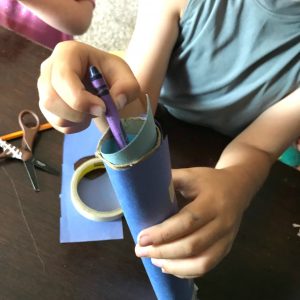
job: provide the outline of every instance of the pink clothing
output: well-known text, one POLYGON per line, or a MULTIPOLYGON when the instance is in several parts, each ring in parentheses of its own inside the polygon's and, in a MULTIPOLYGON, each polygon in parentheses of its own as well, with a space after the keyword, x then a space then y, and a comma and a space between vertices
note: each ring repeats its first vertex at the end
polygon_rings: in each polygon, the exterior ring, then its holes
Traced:
POLYGON ((74 39, 71 35, 63 33, 47 24, 36 16, 28 9, 22 4, 15 0, 0 0, 0 25, 8 28, 25 36, 30 39, 42 44, 50 48, 54 48, 57 43, 62 41, 74 39))

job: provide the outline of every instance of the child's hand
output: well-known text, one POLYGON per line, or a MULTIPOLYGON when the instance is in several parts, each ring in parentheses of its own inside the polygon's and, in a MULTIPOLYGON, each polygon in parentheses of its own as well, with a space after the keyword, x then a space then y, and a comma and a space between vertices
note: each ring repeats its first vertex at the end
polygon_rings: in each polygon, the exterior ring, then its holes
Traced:
POLYGON ((221 170, 206 168, 191 168, 183 169, 173 170, 173 178, 175 189, 181 192, 183 196, 193 200, 178 213, 160 224, 144 230, 139 234, 138 243, 135 250, 138 257, 152 257, 152 263, 161 268, 163 272, 172 274, 179 277, 197 277, 202 275, 214 267, 230 250, 238 230, 243 213, 249 202, 249 196, 244 195, 242 184, 239 184, 239 178, 232 170, 226 169, 221 170))
POLYGON ((69 41, 58 44, 49 58, 42 63, 41 68, 41 73, 38 82, 38 87, 40 102, 40 109, 51 124, 58 130, 64 133, 72 133, 80 131, 86 128, 90 123, 92 117, 103 117, 105 112, 105 105, 98 97, 87 91, 83 81, 88 82, 88 70, 90 65, 93 65, 100 69, 110 88, 111 95, 118 109, 122 108, 128 103, 139 97, 140 90, 139 85, 127 64, 121 58, 81 43, 73 41, 69 41))

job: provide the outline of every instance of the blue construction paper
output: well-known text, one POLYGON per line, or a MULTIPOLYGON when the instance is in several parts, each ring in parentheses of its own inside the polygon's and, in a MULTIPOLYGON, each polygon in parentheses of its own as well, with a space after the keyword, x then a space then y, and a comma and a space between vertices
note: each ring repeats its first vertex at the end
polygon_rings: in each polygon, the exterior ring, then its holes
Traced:
MULTIPOLYGON (((145 123, 137 127, 136 119, 126 119, 127 124, 124 127, 125 131, 132 126, 137 131, 137 137, 130 142, 126 147, 126 149, 114 152, 113 139, 109 131, 105 132, 99 143, 97 156, 101 156, 104 162, 113 187, 118 198, 133 238, 137 243, 137 237, 141 230, 156 224, 160 223, 178 211, 177 203, 172 181, 170 156, 167 138, 163 138, 160 128, 156 125, 151 112, 151 108, 149 98, 146 118, 140 118, 145 123), (138 157, 134 157, 135 153, 140 153, 138 157), (126 155, 131 152, 133 155, 126 155), (153 137, 156 132, 157 135, 153 137), (149 137, 151 140, 149 144, 149 137)), ((150 258, 142 258, 143 263, 157 298, 157 299, 188 300, 192 300, 194 293, 194 285, 193 280, 181 279, 170 274, 162 273, 161 269, 152 264, 150 258)))
MULTIPOLYGON (((72 203, 70 196, 70 184, 74 169, 74 163, 83 157, 93 155, 95 153, 98 141, 101 136, 99 131, 92 121, 89 128, 79 133, 66 135, 64 140, 62 174, 62 183, 60 199, 61 205, 60 232, 60 243, 96 241, 115 239, 123 239, 123 230, 121 220, 106 222, 98 222, 87 219, 77 212, 72 203)), ((112 194, 113 193, 110 182, 107 178, 101 176, 97 181, 88 182, 88 187, 84 186, 85 180, 84 178, 80 184, 80 188, 79 193, 86 202, 94 208, 98 207, 105 210, 118 205, 112 194)))
POLYGON ((137 236, 141 230, 153 225, 160 223, 172 215, 177 212, 178 208, 173 189, 170 167, 170 163, 168 155, 168 143, 166 138, 157 150, 146 159, 128 168, 116 169, 106 165, 106 168, 117 195, 119 195, 120 203, 124 211, 125 217, 130 227, 135 242, 137 242, 137 236))
MULTIPOLYGON (((107 171, 113 186, 118 197, 127 222, 134 240, 136 243, 139 232, 143 229, 159 223, 175 213, 178 209, 174 193, 171 175, 171 169, 167 139, 164 139, 159 147, 148 157, 135 165, 119 169, 110 167, 112 165, 106 165, 107 171)), ((156 295, 158 299, 187 300, 192 299, 194 288, 193 280, 180 279, 172 275, 162 273, 161 269, 153 265, 149 258, 143 258, 142 260, 156 295)))

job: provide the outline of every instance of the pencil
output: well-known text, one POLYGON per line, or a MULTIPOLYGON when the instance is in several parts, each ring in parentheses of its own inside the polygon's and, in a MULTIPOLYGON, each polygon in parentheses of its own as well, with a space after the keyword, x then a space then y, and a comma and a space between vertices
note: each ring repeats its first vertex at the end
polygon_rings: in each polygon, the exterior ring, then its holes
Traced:
MULTIPOLYGON (((4 135, 0 137, 1 139, 6 141, 9 140, 15 139, 23 136, 23 131, 21 130, 19 131, 18 131, 4 135)), ((39 131, 42 131, 47 130, 53 128, 51 124, 49 123, 43 123, 45 124, 41 124, 39 128, 39 131)))

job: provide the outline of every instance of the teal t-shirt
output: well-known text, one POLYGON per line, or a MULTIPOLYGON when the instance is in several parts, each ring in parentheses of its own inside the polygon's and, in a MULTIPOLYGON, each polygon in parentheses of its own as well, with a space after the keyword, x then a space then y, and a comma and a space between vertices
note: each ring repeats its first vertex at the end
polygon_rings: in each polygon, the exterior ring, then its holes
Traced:
POLYGON ((161 92, 160 100, 175 117, 193 123, 211 127, 225 134, 234 135, 242 130, 266 109, 300 86, 300 0, 190 0, 186 8, 179 25, 179 35, 170 60, 165 80, 161 92))

